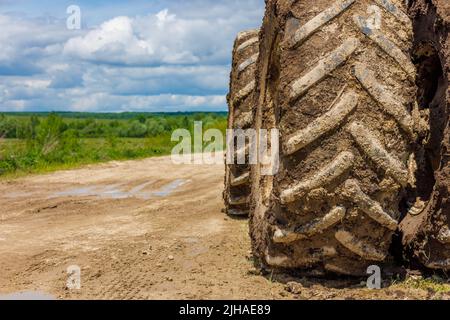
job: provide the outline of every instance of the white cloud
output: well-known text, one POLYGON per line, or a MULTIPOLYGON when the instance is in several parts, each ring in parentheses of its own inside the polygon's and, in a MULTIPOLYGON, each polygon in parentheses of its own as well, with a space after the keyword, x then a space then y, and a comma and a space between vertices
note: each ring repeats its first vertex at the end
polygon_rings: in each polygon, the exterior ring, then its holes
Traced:
POLYGON ((84 36, 70 39, 64 46, 64 53, 73 56, 88 60, 93 60, 101 62, 116 63, 138 63, 143 61, 154 54, 151 44, 140 38, 134 34, 133 25, 133 20, 128 17, 117 17, 103 23, 99 28, 89 32, 84 36))
POLYGON ((133 16, 128 3, 122 15, 116 6, 109 18, 95 26, 85 27, 78 31, 65 29, 65 15, 57 19, 46 16, 39 18, 28 18, 19 14, 0 14, 0 111, 30 110, 122 111, 127 110, 170 111, 203 110, 226 110, 225 94, 228 90, 228 83, 232 43, 237 32, 261 23, 263 0, 251 0, 244 2, 236 0, 193 0, 188 2, 175 0, 157 0, 152 5, 142 3, 147 9, 156 6, 162 9, 152 13, 136 9, 133 16))
POLYGON ((82 36, 70 39, 64 46, 64 53, 73 57, 101 63, 136 65, 174 64, 215 63, 223 63, 229 56, 224 49, 226 46, 223 41, 227 31, 219 27, 220 21, 201 19, 182 19, 165 9, 157 13, 149 16, 132 18, 126 17, 117 17, 105 22, 95 29, 82 36), (215 30, 214 34, 210 30, 215 30))
POLYGON ((229 66, 177 66, 166 65, 166 66, 134 68, 125 68, 110 66, 99 66, 93 67, 86 71, 83 78, 84 86, 97 90, 104 91, 114 87, 115 94, 130 95, 136 94, 145 95, 151 95, 161 93, 172 93, 193 94, 197 95, 204 94, 214 94, 223 93, 228 85, 229 71, 229 66))

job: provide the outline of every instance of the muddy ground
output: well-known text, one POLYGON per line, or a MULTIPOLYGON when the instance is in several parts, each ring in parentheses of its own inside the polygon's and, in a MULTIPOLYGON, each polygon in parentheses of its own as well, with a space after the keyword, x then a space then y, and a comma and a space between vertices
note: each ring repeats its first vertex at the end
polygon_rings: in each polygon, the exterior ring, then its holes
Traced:
POLYGON ((370 290, 365 288, 364 279, 331 279, 297 278, 285 275, 261 275, 255 269, 252 261, 246 219, 228 219, 222 212, 223 165, 175 165, 166 157, 135 161, 113 162, 70 171, 64 171, 0 182, 0 297, 46 297, 62 299, 447 299, 450 288, 443 280, 423 281, 417 275, 404 282, 385 278, 383 290, 370 290), (67 289, 67 267, 77 264, 81 269, 81 290, 67 289))

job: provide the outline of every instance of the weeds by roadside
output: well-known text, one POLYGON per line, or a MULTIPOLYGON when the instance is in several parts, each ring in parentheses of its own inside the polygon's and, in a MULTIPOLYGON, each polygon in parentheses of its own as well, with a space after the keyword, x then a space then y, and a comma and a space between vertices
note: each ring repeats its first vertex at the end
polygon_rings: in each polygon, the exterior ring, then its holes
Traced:
POLYGON ((226 116, 221 114, 163 115, 158 116, 148 115, 137 115, 133 118, 127 119, 107 119, 83 118, 75 119, 63 117, 53 113, 40 117, 33 115, 28 117, 22 116, 6 116, 0 113, 0 169, 0 178, 9 178, 31 173, 49 172, 54 170, 72 168, 82 165, 117 160, 137 159, 156 156, 169 155, 177 142, 171 142, 172 129, 184 128, 192 130, 194 121, 203 120, 206 128, 217 128, 225 132, 226 124, 226 116))
POLYGON ((450 293, 450 283, 439 277, 435 275, 435 276, 424 278, 420 276, 414 277, 416 276, 411 276, 406 279, 402 282, 397 283, 396 285, 407 289, 414 288, 412 289, 430 290, 437 293, 450 293))

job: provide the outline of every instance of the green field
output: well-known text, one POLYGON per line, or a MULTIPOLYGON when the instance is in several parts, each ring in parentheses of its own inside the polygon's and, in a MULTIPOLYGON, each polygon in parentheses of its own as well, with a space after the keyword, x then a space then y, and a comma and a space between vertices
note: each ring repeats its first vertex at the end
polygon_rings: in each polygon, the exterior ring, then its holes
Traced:
POLYGON ((172 132, 177 129, 187 129, 193 134, 194 121, 202 121, 204 130, 212 128, 218 129, 225 133, 227 117, 227 113, 176 113, 172 114, 152 113, 110 113, 104 114, 82 113, 0 113, 0 177, 9 177, 32 173, 46 172, 64 168, 73 168, 81 165, 116 160, 134 159, 171 154, 172 148, 178 143, 171 141, 172 132))

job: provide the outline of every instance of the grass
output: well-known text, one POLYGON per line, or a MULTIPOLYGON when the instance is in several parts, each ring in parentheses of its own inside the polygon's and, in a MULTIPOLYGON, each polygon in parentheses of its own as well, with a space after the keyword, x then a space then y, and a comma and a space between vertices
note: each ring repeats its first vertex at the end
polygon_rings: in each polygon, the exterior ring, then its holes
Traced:
POLYGON ((170 155, 173 148, 178 142, 171 142, 172 132, 176 129, 188 129, 192 135, 194 121, 202 121, 204 130, 212 128, 219 129, 224 135, 226 127, 226 116, 219 114, 166 115, 157 116, 153 115, 146 117, 142 114, 139 118, 121 119, 117 120, 105 119, 96 119, 94 115, 82 114, 83 119, 64 118, 57 114, 36 117, 28 115, 22 117, 15 115, 8 115, 0 114, 0 179, 9 179, 29 174, 50 172, 56 170, 74 168, 88 164, 92 164, 116 160, 138 159, 159 156, 170 155))
POLYGON ((113 139, 101 138, 85 138, 79 140, 79 148, 70 153, 66 153, 55 157, 44 157, 34 154, 29 148, 26 141, 15 139, 3 139, 0 143, 0 154, 5 156, 0 160, 3 164, 4 172, 0 175, 0 179, 11 179, 30 174, 45 173, 63 169, 67 169, 76 168, 85 165, 105 162, 115 160, 119 160, 140 159, 150 157, 170 155, 174 143, 170 141, 170 136, 159 136, 161 137, 141 138, 117 138, 113 139))
POLYGON ((418 289, 428 291, 432 291, 436 293, 446 293, 450 292, 450 284, 443 279, 437 276, 433 276, 425 278, 419 277, 409 277, 401 282, 394 282, 394 285, 407 289, 418 289))

